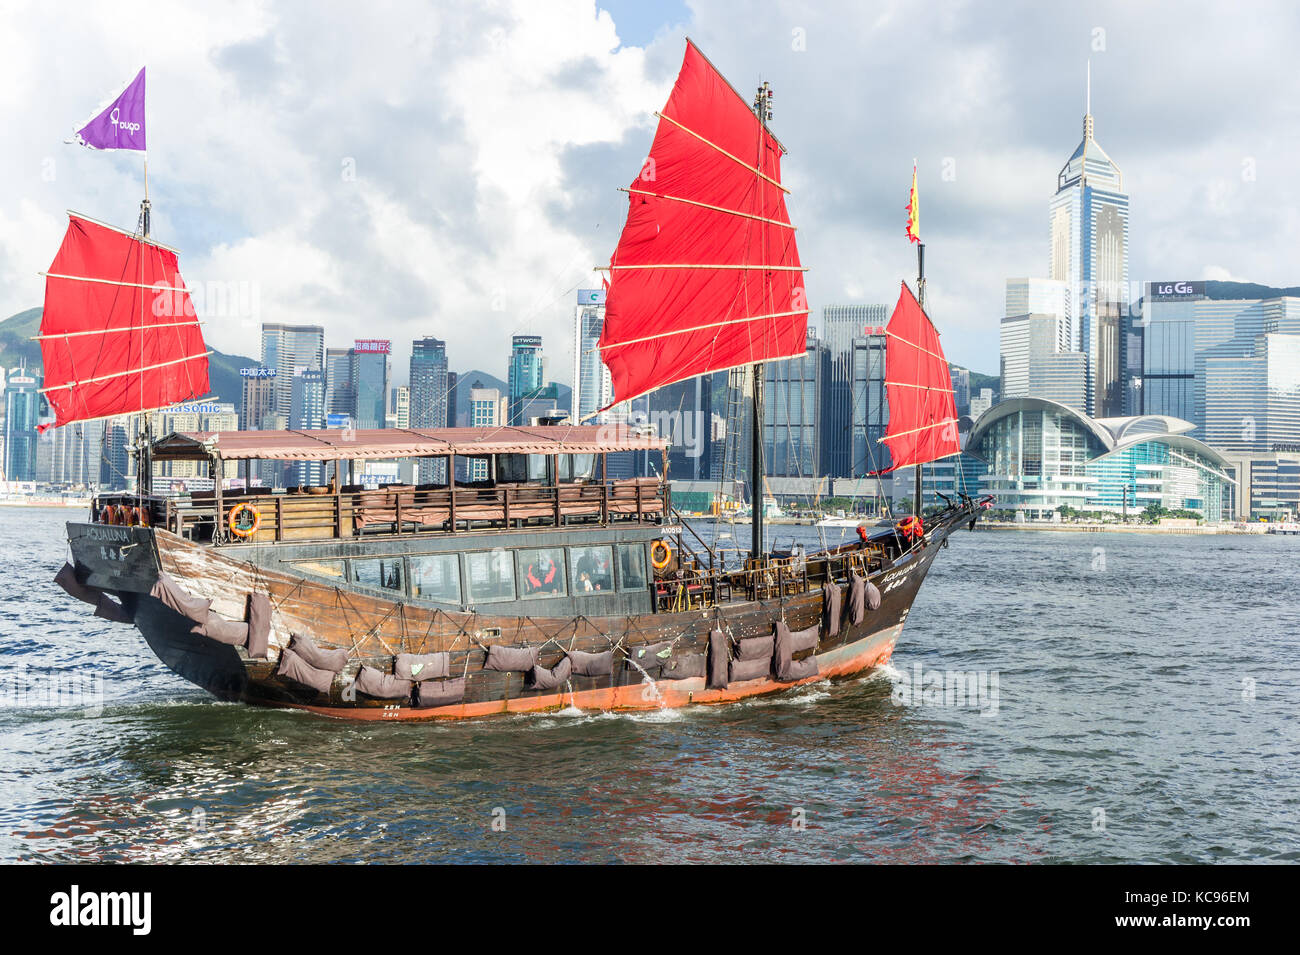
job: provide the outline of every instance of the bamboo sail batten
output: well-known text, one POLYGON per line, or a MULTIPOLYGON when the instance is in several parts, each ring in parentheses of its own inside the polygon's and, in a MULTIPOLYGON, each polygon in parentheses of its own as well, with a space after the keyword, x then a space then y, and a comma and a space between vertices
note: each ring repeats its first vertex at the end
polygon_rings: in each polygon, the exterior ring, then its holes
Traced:
POLYGON ((624 187, 619 187, 619 191, 635 195, 639 195, 677 202, 749 219, 797 231, 797 227, 790 223, 728 208, 701 202, 681 197, 624 187))
MULTIPOLYGON (((152 365, 129 369, 83 380, 66 382, 62 384, 40 389, 40 393, 64 390, 126 376, 140 374, 144 372, 187 362, 207 357, 214 352, 209 350, 203 352, 190 355, 177 359, 152 365)), ((139 411, 134 410, 121 412, 121 414, 133 414, 139 411)), ((168 407, 171 405, 164 405, 159 407, 168 407)))
POLYGON ((884 444, 891 440, 908 435, 945 426, 951 424, 955 426, 958 422, 956 418, 948 418, 934 423, 925 425, 905 431, 887 435, 877 440, 877 444, 884 444))
POLYGON ((130 288, 136 288, 161 292, 178 292, 186 295, 190 294, 189 289, 184 286, 173 286, 166 283, 146 284, 120 281, 83 276, 77 276, 57 273, 39 272, 42 277, 84 282, 130 288))
POLYGON ((944 355, 933 352, 925 348, 917 343, 886 330, 885 335, 928 355, 945 362, 947 361, 944 355))
MULTIPOLYGON (((728 320, 688 328, 673 330, 639 338, 612 343, 602 347, 607 351, 612 349, 678 335, 687 334, 700 331, 772 319, 791 317, 810 314, 810 310, 805 310, 768 314, 728 320)), ((621 399, 625 401, 632 399, 621 399)))
POLYGON ((693 130, 660 112, 656 111, 654 115, 674 125, 724 156, 739 164, 765 181, 781 190, 785 194, 790 194, 790 190, 782 185, 778 180, 774 179, 706 138, 693 130))
POLYGON ((37 341, 94 335, 99 335, 124 332, 149 331, 159 329, 182 327, 199 327, 206 323, 196 320, 192 321, 162 324, 121 326, 101 329, 74 332, 56 333, 29 337, 29 341, 37 341))
POLYGON ((772 271, 780 271, 803 272, 809 271, 809 267, 797 266, 786 266, 751 264, 691 264, 643 264, 598 266, 594 267, 594 271, 612 271, 658 269, 696 269, 719 270, 772 271))
POLYGON ((147 245, 179 255, 180 250, 156 241, 152 238, 143 236, 139 232, 130 231, 99 219, 69 209, 65 211, 69 216, 90 222, 96 225, 128 237, 140 244, 147 245))
POLYGON ((886 381, 883 383, 887 386, 905 387, 937 392, 942 393, 952 393, 952 386, 947 387, 931 385, 925 385, 913 383, 892 381, 886 381))

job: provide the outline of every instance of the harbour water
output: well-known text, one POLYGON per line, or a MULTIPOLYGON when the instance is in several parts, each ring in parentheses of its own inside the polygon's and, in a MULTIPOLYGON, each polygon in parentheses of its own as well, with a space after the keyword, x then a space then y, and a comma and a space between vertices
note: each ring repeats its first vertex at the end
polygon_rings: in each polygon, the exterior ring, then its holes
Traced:
MULTIPOLYGON (((922 589, 890 668, 873 676, 749 704, 624 716, 576 711, 457 724, 363 725, 217 703, 163 669, 133 629, 96 619, 51 582, 66 553, 62 527, 69 511, 2 508, 0 514, 0 828, 0 861, 299 862, 561 861, 1280 862, 1300 859, 1300 601, 1295 597, 1300 541, 1281 537, 1189 537, 1125 534, 957 533, 922 589), (46 692, 54 675, 87 692, 51 702, 46 692)), ((791 527, 778 536, 816 545, 817 529, 791 527)))

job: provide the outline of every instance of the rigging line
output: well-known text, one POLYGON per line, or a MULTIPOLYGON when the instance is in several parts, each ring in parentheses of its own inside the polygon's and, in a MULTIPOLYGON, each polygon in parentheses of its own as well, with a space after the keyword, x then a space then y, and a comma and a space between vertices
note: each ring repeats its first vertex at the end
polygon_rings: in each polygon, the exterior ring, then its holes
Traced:
POLYGON ((681 197, 624 187, 619 187, 619 191, 625 192, 631 195, 640 195, 678 202, 727 214, 754 220, 793 230, 798 228, 790 223, 728 208, 688 199, 681 197))
MULTIPOLYGON (((711 148, 757 175, 788 194, 790 190, 777 181, 772 179, 758 169, 719 146, 698 133, 659 111, 655 111, 654 115, 687 133, 711 148)), ((760 148, 762 144, 760 140, 760 148)))

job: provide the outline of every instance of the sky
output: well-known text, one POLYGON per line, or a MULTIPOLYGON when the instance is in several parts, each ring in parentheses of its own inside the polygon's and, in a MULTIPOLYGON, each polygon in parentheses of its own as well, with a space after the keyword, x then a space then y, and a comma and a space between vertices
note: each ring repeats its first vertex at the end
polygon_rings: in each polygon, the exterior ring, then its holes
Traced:
POLYGON ((790 152, 782 164, 815 319, 829 303, 892 303, 917 266, 903 229, 912 162, 918 162, 929 303, 950 360, 995 375, 1006 277, 1047 274, 1047 208, 1058 172, 1080 139, 1088 61, 1097 140, 1120 167, 1131 199, 1130 278, 1135 281, 1209 278, 1300 285, 1300 72, 1291 67, 1300 36, 1300 7, 1283 3, 755 2, 716 0, 680 3, 556 0, 362 4, 289 2, 55 4, 0 1, 0 118, 0 317, 41 304, 44 280, 71 209, 130 228, 143 190, 141 156, 66 145, 73 129, 143 65, 148 67, 149 184, 155 238, 177 248, 211 346, 256 358, 262 321, 323 324, 331 346, 372 337, 394 338, 394 380, 404 381, 412 337, 446 338, 451 368, 504 375, 511 334, 543 335, 550 379, 570 381, 575 289, 596 286, 622 227, 628 186, 639 170, 690 36, 742 93, 766 79, 775 89, 774 131, 790 152))

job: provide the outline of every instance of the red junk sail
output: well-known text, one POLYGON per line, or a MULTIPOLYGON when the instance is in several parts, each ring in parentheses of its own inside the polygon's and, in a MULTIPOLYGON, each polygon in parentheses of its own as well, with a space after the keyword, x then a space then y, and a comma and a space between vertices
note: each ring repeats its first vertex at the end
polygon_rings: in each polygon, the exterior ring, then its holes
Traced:
POLYGON ((209 393, 208 360, 197 317, 178 268, 177 253, 156 243, 71 214, 68 230, 46 277, 46 292, 40 336, 46 386, 43 390, 56 415, 56 427, 76 421, 153 410, 209 393))
POLYGON ((690 41, 672 94, 662 113, 650 154, 629 190, 629 214, 609 267, 610 279, 600 348, 613 380, 615 404, 677 381, 746 364, 805 354, 808 309, 799 259, 780 175, 781 144, 764 129, 756 114, 690 41))
POLYGON ((960 453, 956 411, 949 368, 941 347, 938 333, 907 285, 903 282, 898 301, 886 329, 886 384, 890 423, 883 441, 891 450, 892 465, 881 473, 908 466, 921 464, 960 453))

